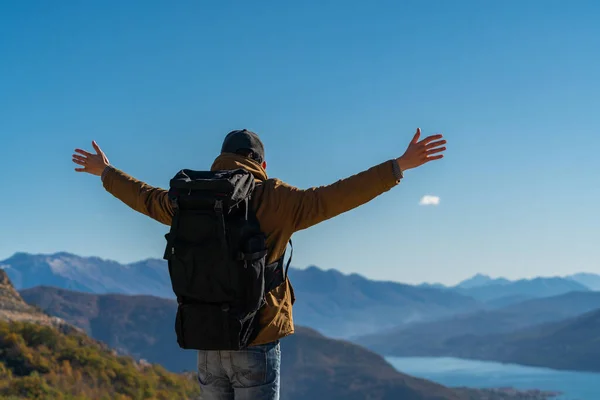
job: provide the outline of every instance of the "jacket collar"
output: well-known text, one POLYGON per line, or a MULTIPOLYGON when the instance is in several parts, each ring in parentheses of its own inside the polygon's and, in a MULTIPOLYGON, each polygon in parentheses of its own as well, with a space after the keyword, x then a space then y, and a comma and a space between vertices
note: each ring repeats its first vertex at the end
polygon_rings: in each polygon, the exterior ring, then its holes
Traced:
POLYGON ((253 160, 246 157, 231 153, 221 153, 214 161, 211 167, 211 171, 222 170, 229 170, 241 168, 251 173, 256 180, 263 181, 267 180, 268 178, 267 174, 260 164, 253 160))

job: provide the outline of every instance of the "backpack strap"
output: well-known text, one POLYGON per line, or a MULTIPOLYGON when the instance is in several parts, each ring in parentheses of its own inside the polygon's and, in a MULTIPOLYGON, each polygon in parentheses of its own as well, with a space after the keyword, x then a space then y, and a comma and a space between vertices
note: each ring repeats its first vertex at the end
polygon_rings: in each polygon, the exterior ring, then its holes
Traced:
POLYGON ((179 221, 179 210, 177 198, 170 190, 169 194, 169 198, 172 207, 174 211, 171 223, 171 227, 169 232, 165 236, 167 243, 163 257, 164 260, 169 260, 174 253, 174 247, 173 245, 175 241, 175 232, 177 232, 179 221))
MULTIPOLYGON (((288 272, 291 262, 293 255, 293 245, 291 237, 289 241, 290 247, 290 256, 286 265, 284 278, 287 278, 288 276, 288 272)), ((283 259, 285 255, 285 251, 284 254, 282 257, 282 262, 283 264, 283 259)))
POLYGON ((223 201, 219 199, 215 201, 214 208, 215 213, 220 222, 218 230, 223 251, 226 252, 228 247, 227 242, 225 219, 224 215, 223 206, 223 201))
POLYGON ((289 267, 291 263, 293 252, 293 248, 292 241, 290 238, 289 243, 291 247, 291 251, 290 256, 284 269, 284 265, 286 252, 287 248, 281 257, 273 263, 269 264, 265 267, 265 292, 269 292, 275 288, 283 283, 287 277, 288 273, 289 267))

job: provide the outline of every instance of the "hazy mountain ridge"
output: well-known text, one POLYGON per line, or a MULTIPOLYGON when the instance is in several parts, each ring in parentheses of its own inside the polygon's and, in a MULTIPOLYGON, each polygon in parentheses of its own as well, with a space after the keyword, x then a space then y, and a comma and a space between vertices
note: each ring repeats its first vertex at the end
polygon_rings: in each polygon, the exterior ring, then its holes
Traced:
POLYGON ((600 291, 600 275, 591 273, 578 273, 573 275, 568 276, 568 278, 588 287, 590 289, 596 291, 600 291))
POLYGON ((507 279, 503 278, 492 278, 487 275, 479 273, 470 278, 465 280, 454 286, 455 288, 466 289, 470 289, 476 287, 486 286, 491 285, 499 285, 508 284, 512 282, 507 279))
POLYGON ((459 287, 452 289, 460 293, 472 297, 480 301, 487 302, 491 302, 512 297, 526 296, 530 298, 538 298, 555 296, 574 291, 589 291, 589 288, 579 283, 567 278, 555 277, 539 277, 531 279, 525 279, 514 281, 502 280, 494 280, 488 283, 477 286, 463 287, 459 287))
POLYGON ((417 324, 355 339, 356 342, 385 355, 406 356, 456 356, 452 343, 454 339, 466 336, 473 338, 494 334, 508 333, 545 323, 565 320, 600 308, 600 292, 572 292, 558 296, 530 300, 495 310, 485 310, 431 322, 417 324))
POLYGON ((465 335, 451 339, 448 343, 455 357, 497 361, 557 369, 600 372, 600 308, 591 312, 570 319, 557 322, 543 324, 509 333, 483 336, 465 335))
POLYGON ((37 254, 17 253, 8 259, 0 262, 0 267, 6 271, 18 290, 42 285, 46 285, 85 292, 96 293, 148 294, 170 298, 174 297, 171 287, 166 263, 162 260, 150 259, 124 265, 117 262, 96 257, 81 257, 65 252, 51 254, 37 254))
POLYGON ((445 290, 453 291, 473 298, 484 304, 485 308, 492 309, 519 303, 531 299, 555 296, 575 291, 593 291, 600 290, 600 275, 589 273, 582 273, 565 276, 558 276, 538 277, 527 279, 510 280, 505 278, 493 278, 488 275, 479 273, 452 286, 446 286, 439 284, 422 283, 419 287, 434 287, 445 290))
POLYGON ((347 338, 360 334, 366 334, 395 326, 434 319, 480 309, 481 305, 470 297, 437 288, 419 287, 400 283, 370 280, 357 274, 346 275, 336 270, 322 270, 313 266, 306 269, 291 271, 290 278, 298 300, 294 306, 294 317, 300 324, 315 328, 328 336, 347 338))
POLYGON ((479 273, 469 278, 464 280, 453 286, 443 286, 447 288, 470 289, 478 287, 501 285, 505 285, 529 282, 553 280, 559 279, 573 281, 578 283, 586 287, 591 290, 600 290, 600 274, 585 272, 562 276, 541 276, 528 279, 524 279, 510 280, 502 277, 494 278, 485 274, 479 273))

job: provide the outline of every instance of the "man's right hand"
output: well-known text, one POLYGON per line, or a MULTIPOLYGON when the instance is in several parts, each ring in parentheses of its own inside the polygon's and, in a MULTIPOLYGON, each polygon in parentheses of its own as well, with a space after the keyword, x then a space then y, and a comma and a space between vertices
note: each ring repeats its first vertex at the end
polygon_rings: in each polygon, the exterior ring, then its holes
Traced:
POLYGON ((94 140, 92 144, 96 154, 93 154, 81 149, 75 149, 75 152, 80 154, 73 154, 72 161, 77 164, 83 167, 81 168, 75 168, 75 171, 80 172, 86 172, 94 175, 101 176, 106 167, 110 165, 108 158, 94 140))
POLYGON ((396 160, 399 166, 402 171, 418 167, 428 162, 443 158, 442 152, 446 151, 446 147, 439 147, 446 144, 446 140, 441 140, 444 136, 440 134, 430 136, 419 142, 421 131, 419 127, 416 133, 404 154, 396 160))

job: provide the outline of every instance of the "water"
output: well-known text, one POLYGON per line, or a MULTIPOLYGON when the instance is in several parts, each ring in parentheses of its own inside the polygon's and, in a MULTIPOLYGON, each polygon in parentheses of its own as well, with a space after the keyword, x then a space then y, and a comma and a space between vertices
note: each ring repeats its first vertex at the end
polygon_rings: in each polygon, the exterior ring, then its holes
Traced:
POLYGON ((504 387, 513 387, 517 389, 537 389, 562 392, 563 396, 555 398, 562 400, 600 400, 600 374, 579 372, 562 371, 491 362, 476 361, 451 358, 408 358, 386 357, 387 361, 400 371, 407 374, 437 382, 446 386, 455 387, 461 386, 479 388, 504 387))

